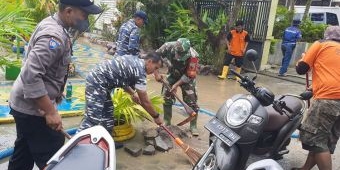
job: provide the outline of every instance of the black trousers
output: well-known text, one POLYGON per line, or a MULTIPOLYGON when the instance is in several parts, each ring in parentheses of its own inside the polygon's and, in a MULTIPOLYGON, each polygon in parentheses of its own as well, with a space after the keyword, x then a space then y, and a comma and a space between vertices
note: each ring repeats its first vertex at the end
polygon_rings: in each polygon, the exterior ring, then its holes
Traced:
POLYGON ((11 109, 10 114, 12 114, 16 123, 17 138, 15 142, 14 152, 12 156, 9 161, 8 170, 32 170, 35 162, 39 169, 43 169, 50 158, 64 145, 65 139, 62 133, 53 130, 46 125, 45 117, 33 116, 21 113, 11 109))
POLYGON ((228 53, 225 54, 224 66, 229 66, 233 58, 235 61, 235 63, 236 67, 240 67, 238 68, 242 67, 243 63, 243 56, 235 56, 228 53))

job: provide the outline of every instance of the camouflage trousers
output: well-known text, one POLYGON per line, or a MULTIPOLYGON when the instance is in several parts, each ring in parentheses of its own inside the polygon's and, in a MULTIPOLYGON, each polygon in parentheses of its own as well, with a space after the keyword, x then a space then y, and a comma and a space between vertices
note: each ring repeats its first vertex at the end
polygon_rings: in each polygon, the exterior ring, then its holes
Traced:
MULTIPOLYGON (((196 85, 196 80, 195 80, 188 83, 184 83, 184 84, 180 86, 181 88, 182 93, 183 101, 197 113, 198 113, 199 108, 197 104, 197 100, 196 85)), ((174 96, 171 94, 169 90, 165 89, 163 93, 164 95, 164 101, 165 99, 164 105, 168 105, 172 106, 176 100, 174 96)), ((169 81, 170 86, 172 86, 181 78, 175 78, 170 75, 167 79, 168 83, 169 81)))
POLYGON ((311 107, 304 122, 303 122, 301 126, 300 139, 301 139, 303 148, 312 152, 317 152, 315 153, 331 151, 329 152, 334 154, 335 147, 340 135, 340 100, 334 100, 318 99, 313 102, 311 107))
POLYGON ((85 129, 92 127, 96 125, 100 125, 102 126, 111 134, 113 129, 114 123, 113 113, 114 109, 111 97, 111 91, 113 90, 109 90, 101 86, 96 84, 92 84, 87 82, 86 84, 85 95, 86 102, 85 105, 86 105, 84 117, 82 121, 78 130, 78 132, 85 129))

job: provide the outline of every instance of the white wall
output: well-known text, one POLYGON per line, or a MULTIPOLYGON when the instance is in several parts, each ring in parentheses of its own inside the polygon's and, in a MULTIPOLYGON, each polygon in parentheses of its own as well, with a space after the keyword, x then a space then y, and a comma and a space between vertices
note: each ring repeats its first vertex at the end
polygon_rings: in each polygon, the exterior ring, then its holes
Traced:
MULTIPOLYGON (((115 20, 116 18, 115 14, 118 11, 116 7, 116 0, 94 0, 95 5, 96 4, 100 4, 102 3, 107 5, 109 9, 103 13, 96 23, 95 22, 95 27, 102 30, 104 28, 102 27, 104 23, 106 24, 110 24, 111 22, 111 20, 115 20)), ((96 19, 98 16, 100 15, 96 15, 96 19)))
MULTIPOLYGON (((295 49, 292 55, 289 66, 291 67, 295 67, 296 64, 299 59, 301 59, 301 57, 302 53, 306 52, 311 44, 310 43, 302 42, 297 42, 296 48, 295 49)), ((276 42, 275 46, 275 50, 274 54, 269 54, 269 58, 267 64, 274 65, 280 65, 282 64, 282 60, 283 56, 281 49, 281 45, 282 41, 281 40, 277 42, 276 42)))

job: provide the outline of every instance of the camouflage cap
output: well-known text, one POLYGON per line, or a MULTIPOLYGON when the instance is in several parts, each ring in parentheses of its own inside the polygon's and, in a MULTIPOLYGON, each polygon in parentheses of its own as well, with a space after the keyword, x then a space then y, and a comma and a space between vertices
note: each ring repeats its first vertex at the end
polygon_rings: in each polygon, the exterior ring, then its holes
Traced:
POLYGON ((340 41, 340 26, 331 26, 327 27, 327 28, 324 33, 324 39, 327 40, 335 40, 340 41))
POLYGON ((190 47, 190 41, 186 38, 179 38, 177 41, 181 43, 182 49, 183 47, 184 52, 188 52, 188 51, 190 47))

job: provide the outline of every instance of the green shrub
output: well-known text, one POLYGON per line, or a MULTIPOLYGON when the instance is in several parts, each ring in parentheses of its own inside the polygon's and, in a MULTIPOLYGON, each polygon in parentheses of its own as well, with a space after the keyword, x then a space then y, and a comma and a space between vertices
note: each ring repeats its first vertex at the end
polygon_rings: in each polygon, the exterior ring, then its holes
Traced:
MULTIPOLYGON (((302 40, 300 41, 307 42, 314 42, 315 40, 322 39, 324 31, 327 26, 328 25, 322 24, 317 24, 313 23, 310 19, 307 19, 300 24, 299 29, 301 30, 302 36, 302 40)), ((273 35, 275 39, 282 39, 282 36, 285 29, 291 25, 292 20, 294 13, 283 6, 278 6, 276 16, 276 20, 274 24, 273 35)))
POLYGON ((184 9, 186 8, 179 3, 173 3, 170 5, 170 9, 174 15, 172 21, 173 20, 168 28, 164 30, 166 34, 165 41, 173 41, 181 37, 189 38, 194 49, 199 53, 200 57, 200 63, 205 65, 209 65, 214 64, 214 60, 217 58, 213 51, 212 45, 208 42, 207 32, 211 32, 214 36, 218 35, 221 28, 226 23, 227 19, 226 15, 221 11, 216 17, 215 19, 208 17, 208 13, 205 11, 202 17, 202 21, 207 25, 207 28, 203 30, 199 30, 197 24, 194 20, 190 10, 184 9))
POLYGON ((281 39, 283 34, 284 30, 291 25, 292 20, 294 13, 293 11, 289 11, 286 7, 282 6, 278 6, 277 8, 276 15, 276 19, 274 23, 273 35, 275 39, 281 39))
POLYGON ((313 42, 317 40, 322 39, 323 37, 324 32, 327 26, 328 25, 322 24, 316 24, 312 23, 309 19, 301 23, 300 28, 300 29, 302 33, 302 41, 305 42, 313 42))
POLYGON ((271 42, 269 52, 270 54, 274 54, 276 49, 275 50, 275 46, 278 40, 276 39, 272 39, 271 42))

